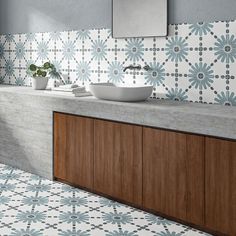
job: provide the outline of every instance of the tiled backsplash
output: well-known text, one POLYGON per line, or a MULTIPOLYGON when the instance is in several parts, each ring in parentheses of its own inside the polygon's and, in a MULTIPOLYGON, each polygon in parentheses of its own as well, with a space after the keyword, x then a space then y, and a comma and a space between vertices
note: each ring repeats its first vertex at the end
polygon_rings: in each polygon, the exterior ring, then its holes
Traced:
POLYGON ((61 72, 67 76, 69 82, 76 82, 86 86, 91 82, 104 82, 109 81, 117 83, 140 83, 153 84, 155 88, 153 97, 209 103, 218 103, 228 105, 236 105, 236 21, 224 22, 169 25, 169 37, 163 38, 112 39, 111 29, 102 29, 30 34, 0 35, 0 83, 30 86, 32 81, 26 75, 26 67, 32 63, 40 64, 50 60, 61 72), (131 64, 151 65, 152 70, 148 72, 144 71, 128 71, 123 74, 123 67, 131 64))

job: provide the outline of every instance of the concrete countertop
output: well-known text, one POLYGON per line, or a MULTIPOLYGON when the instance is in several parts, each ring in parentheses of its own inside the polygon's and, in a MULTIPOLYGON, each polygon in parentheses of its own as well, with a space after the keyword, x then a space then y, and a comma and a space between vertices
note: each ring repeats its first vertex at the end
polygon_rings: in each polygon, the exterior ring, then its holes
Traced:
MULTIPOLYGON (((31 89, 33 88, 2 85, 0 87, 0 106, 3 99, 6 104, 8 97, 9 99, 9 107, 16 100, 20 100, 28 106, 35 104, 39 104, 41 108, 45 106, 45 111, 55 111, 68 113, 78 115, 110 120, 124 122, 141 125, 166 129, 185 132, 231 139, 236 139, 236 107, 232 107, 217 105, 201 104, 186 102, 180 102, 164 100, 150 99, 144 102, 132 103, 107 101, 103 100, 99 100, 93 97, 69 97, 46 93, 43 91, 36 91, 31 89), (33 99, 38 103, 32 103, 33 99)), ((37 112, 37 107, 35 107, 35 112, 37 112)))

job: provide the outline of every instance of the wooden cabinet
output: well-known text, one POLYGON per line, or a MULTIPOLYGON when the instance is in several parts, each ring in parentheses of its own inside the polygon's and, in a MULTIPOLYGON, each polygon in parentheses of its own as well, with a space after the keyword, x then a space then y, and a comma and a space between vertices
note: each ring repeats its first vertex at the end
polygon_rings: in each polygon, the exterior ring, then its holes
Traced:
POLYGON ((89 189, 93 191, 139 207, 196 225, 206 229, 232 236, 236 236, 236 142, 157 129, 133 125, 76 116, 58 113, 54 113, 54 175, 56 179, 89 189))
POLYGON ((166 215, 170 216, 200 225, 204 225, 204 138, 199 136, 190 135, 149 128, 144 128, 143 131, 143 206, 146 208, 151 209, 166 215))
POLYGON ((80 117, 76 116, 57 113, 54 113, 54 174, 55 178, 65 181, 77 186, 81 186, 89 189, 93 189, 93 185, 94 151, 94 123, 93 119, 80 117))
POLYGON ((211 229, 219 231, 229 235, 236 236, 236 142, 229 141, 212 138, 206 138, 206 183, 205 187, 206 197, 206 226, 211 229))
POLYGON ((95 120, 95 145, 94 168, 94 187, 95 191, 99 192, 130 203, 141 206, 142 202, 142 127, 138 126, 99 120, 95 120))
POLYGON ((84 187, 111 197, 140 206, 142 205, 142 127, 138 126, 118 123, 87 118, 59 113, 54 113, 54 178, 73 184, 72 185, 84 187))

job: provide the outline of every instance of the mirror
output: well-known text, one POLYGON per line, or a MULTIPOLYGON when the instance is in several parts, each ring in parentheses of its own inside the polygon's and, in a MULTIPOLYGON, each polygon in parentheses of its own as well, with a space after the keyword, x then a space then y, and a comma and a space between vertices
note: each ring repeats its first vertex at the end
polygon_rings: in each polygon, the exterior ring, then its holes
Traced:
POLYGON ((167 0, 113 0, 113 37, 116 38, 139 37, 146 37, 167 36, 167 0))

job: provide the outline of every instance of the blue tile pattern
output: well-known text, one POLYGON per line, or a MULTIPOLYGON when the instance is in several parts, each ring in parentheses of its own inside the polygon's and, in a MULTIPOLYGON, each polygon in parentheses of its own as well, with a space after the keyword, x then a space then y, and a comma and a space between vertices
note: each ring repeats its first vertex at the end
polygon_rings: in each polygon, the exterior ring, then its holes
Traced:
POLYGON ((163 218, 156 216, 110 200, 60 183, 50 181, 23 171, 4 165, 0 164, 0 235, 3 236, 197 236, 210 235, 199 231, 163 218))
POLYGON ((216 103, 224 105, 235 105, 236 99, 236 20, 229 21, 209 23, 205 22, 193 24, 183 24, 169 25, 169 36, 165 38, 147 38, 113 39, 110 29, 99 29, 57 32, 0 35, 0 83, 13 84, 21 86, 31 86, 31 79, 26 76, 26 68, 31 63, 41 64, 49 59, 66 76, 66 83, 76 83, 87 86, 92 82, 112 82, 120 84, 137 84, 141 83, 152 84, 155 88, 151 97, 205 103, 216 103), (142 71, 131 71, 123 72, 123 67, 131 64, 149 65, 153 70, 148 72, 142 71))

